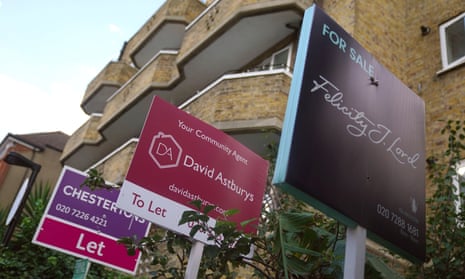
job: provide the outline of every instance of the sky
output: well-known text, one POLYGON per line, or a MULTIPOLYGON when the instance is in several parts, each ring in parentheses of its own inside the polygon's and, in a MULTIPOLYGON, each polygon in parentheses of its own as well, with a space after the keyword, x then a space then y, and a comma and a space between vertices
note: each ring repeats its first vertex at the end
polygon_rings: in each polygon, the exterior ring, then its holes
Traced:
POLYGON ((21 134, 61 131, 70 135, 82 125, 88 118, 80 106, 88 84, 109 62, 117 60, 124 42, 130 39, 164 2, 164 0, 45 0, 41 1, 19 0, 0 0, 0 142, 8 133, 21 134))

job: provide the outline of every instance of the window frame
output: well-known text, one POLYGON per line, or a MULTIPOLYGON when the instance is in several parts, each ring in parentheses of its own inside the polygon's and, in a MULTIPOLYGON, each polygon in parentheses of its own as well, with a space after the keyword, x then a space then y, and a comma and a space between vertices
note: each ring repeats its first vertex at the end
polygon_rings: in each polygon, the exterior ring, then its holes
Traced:
POLYGON ((462 56, 462 57, 455 60, 450 63, 448 61, 448 54, 446 30, 448 27, 460 20, 463 20, 465 25, 465 11, 457 16, 441 24, 439 27, 440 44, 441 52, 442 69, 439 73, 449 70, 465 63, 465 55, 462 56))
POLYGON ((280 69, 284 68, 285 69, 289 69, 290 67, 292 52, 292 44, 289 44, 289 45, 275 52, 271 55, 270 68, 271 70, 276 69, 280 69), (288 51, 287 55, 287 59, 285 65, 279 66, 279 65, 275 63, 275 57, 284 52, 288 51))
POLYGON ((290 44, 278 50, 273 52, 259 63, 253 68, 246 71, 271 71, 276 70, 283 69, 287 71, 290 71, 291 67, 291 63, 293 56, 293 43, 290 43, 290 44), (284 65, 278 66, 280 65, 275 64, 275 58, 279 55, 287 50, 287 55, 285 65, 284 65))

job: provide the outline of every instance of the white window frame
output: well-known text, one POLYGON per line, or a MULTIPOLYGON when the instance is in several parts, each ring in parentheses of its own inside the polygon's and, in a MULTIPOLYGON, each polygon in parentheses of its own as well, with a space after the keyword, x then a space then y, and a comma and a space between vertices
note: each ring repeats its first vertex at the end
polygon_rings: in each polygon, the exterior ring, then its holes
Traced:
POLYGON ((292 43, 287 46, 273 53, 265 59, 254 68, 253 67, 252 71, 256 70, 261 71, 267 70, 285 69, 286 71, 290 71, 291 67, 291 63, 293 47, 292 43), (282 66, 279 66, 275 64, 275 57, 285 51, 288 51, 288 53, 286 61, 286 65, 282 66))
POLYGON ((271 59, 270 68, 271 70, 277 68, 283 68, 289 70, 291 61, 292 51, 292 44, 291 44, 286 47, 272 54, 271 59), (288 51, 287 59, 284 67, 277 67, 277 65, 275 63, 275 57, 285 51, 288 51))
POLYGON ((455 23, 460 20, 464 20, 465 22, 465 12, 444 23, 439 26, 440 42, 441 50, 441 54, 442 64, 443 68, 439 73, 443 72, 458 66, 465 63, 465 55, 458 59, 450 63, 448 61, 447 45, 446 36, 446 29, 451 25, 455 23))

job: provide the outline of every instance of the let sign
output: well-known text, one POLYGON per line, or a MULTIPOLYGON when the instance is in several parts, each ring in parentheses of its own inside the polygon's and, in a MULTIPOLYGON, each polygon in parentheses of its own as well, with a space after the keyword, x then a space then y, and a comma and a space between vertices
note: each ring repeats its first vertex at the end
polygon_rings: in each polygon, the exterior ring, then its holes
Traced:
POLYGON ((393 250, 412 259, 425 260, 425 163, 424 102, 414 93, 378 62, 347 33, 318 7, 312 6, 305 14, 300 37, 295 69, 291 87, 276 167, 274 182, 328 214, 347 224, 357 223, 368 230, 368 236, 387 245, 393 250))
MULTIPOLYGON (((192 224, 177 226, 184 211, 195 209, 191 203, 194 199, 201 201, 203 205, 215 205, 210 215, 213 224, 226 210, 238 209, 239 213, 229 219, 238 223, 248 220, 255 219, 243 229, 247 232, 255 232, 259 217, 267 178, 268 162, 225 133, 179 109, 155 96, 148 114, 134 155, 117 202, 118 207, 166 228, 189 236, 192 224)), ((208 235, 200 232, 194 237, 198 240, 207 242, 208 235)))
POLYGON ((87 258, 91 261, 111 267, 135 275, 140 255, 138 250, 134 256, 129 256, 124 245, 117 243, 117 240, 123 237, 131 237, 136 236, 139 240, 147 234, 149 227, 149 222, 139 217, 133 215, 117 207, 116 200, 120 191, 102 189, 92 190, 85 186, 79 186, 86 180, 86 174, 65 165, 33 239, 33 243, 63 252, 78 257, 87 258))

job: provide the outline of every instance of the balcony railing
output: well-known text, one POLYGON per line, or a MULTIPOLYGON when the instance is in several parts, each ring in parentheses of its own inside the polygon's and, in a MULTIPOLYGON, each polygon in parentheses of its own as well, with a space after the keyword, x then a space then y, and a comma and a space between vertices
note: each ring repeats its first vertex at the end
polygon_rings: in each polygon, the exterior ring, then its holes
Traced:
POLYGON ((207 122, 212 123, 240 121, 253 121, 267 119, 283 119, 287 101, 287 96, 289 91, 292 75, 286 68, 281 69, 254 71, 226 75, 220 78, 195 95, 179 107, 195 116, 207 122))
POLYGON ((96 163, 88 168, 91 169, 96 168, 103 176, 106 181, 120 185, 126 175, 137 145, 138 139, 133 138, 128 141, 96 163))
POLYGON ((165 49, 178 49, 180 46, 185 27, 201 13, 206 8, 204 4, 197 0, 167 0, 159 9, 139 30, 127 43, 124 48, 121 59, 127 63, 133 63, 140 68, 148 61, 159 51, 165 49), (142 55, 141 52, 147 52, 142 55), (138 56, 143 56, 142 58, 138 56))
POLYGON ((265 13, 269 13, 274 10, 279 11, 287 8, 298 10, 303 13, 314 1, 312 0, 263 0, 259 1, 255 0, 222 0, 214 2, 197 18, 187 26, 186 31, 178 60, 182 61, 194 53, 196 49, 206 42, 207 39, 216 37, 211 35, 221 31, 221 30, 234 23, 241 18, 249 16, 258 15, 265 13))
POLYGON ((177 52, 173 51, 161 51, 148 63, 140 71, 109 99, 105 108, 99 128, 102 128, 110 122, 119 113, 123 111, 145 93, 145 92, 153 87, 162 88, 167 87, 179 77, 180 75, 175 62, 177 52))

